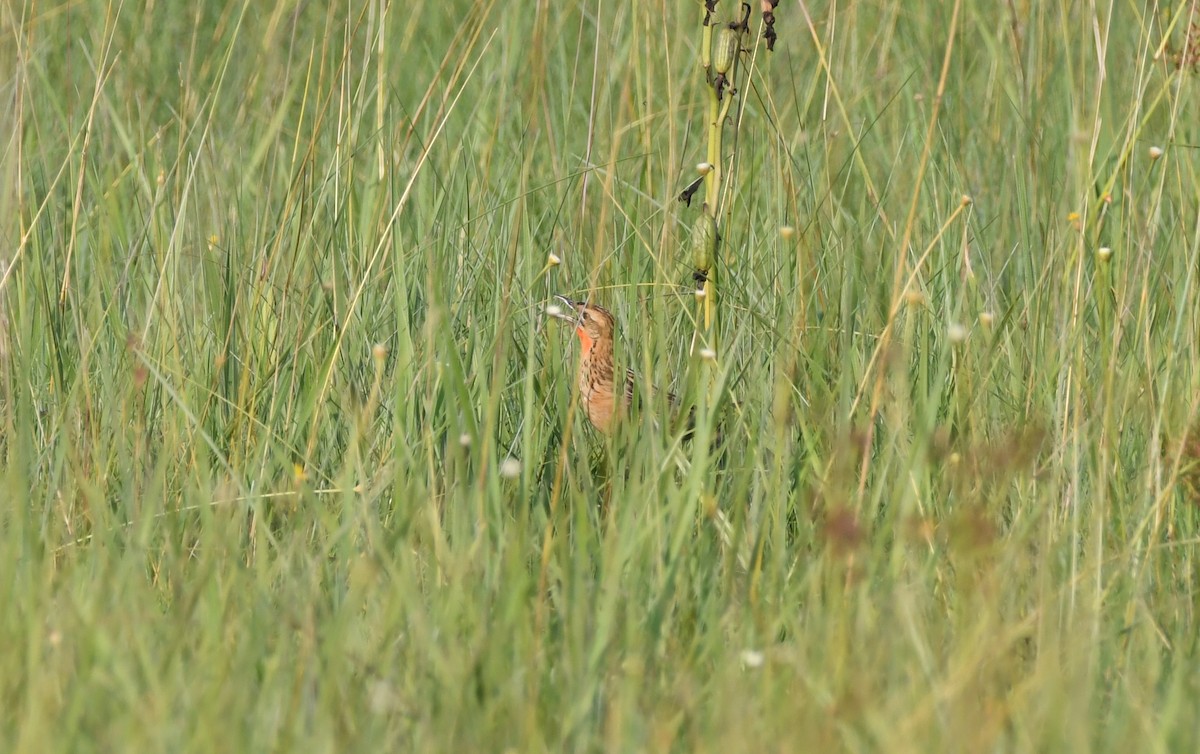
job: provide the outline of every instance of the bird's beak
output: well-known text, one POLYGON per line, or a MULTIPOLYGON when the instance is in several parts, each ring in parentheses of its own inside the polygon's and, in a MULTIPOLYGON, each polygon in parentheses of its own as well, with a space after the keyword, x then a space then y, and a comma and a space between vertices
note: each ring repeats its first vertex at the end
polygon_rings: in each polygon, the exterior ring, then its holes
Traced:
POLYGON ((577 305, 565 296, 555 294, 554 299, 560 303, 550 305, 546 307, 546 313, 550 316, 575 324, 578 322, 578 312, 577 305))

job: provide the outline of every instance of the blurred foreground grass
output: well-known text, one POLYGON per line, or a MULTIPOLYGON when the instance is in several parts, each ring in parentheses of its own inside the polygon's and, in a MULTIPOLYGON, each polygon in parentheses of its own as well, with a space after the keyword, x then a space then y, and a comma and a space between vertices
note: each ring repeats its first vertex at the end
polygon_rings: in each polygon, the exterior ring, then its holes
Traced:
POLYGON ((727 420, 724 464, 695 465, 648 422, 605 445, 575 410, 569 335, 539 314, 552 292, 594 293, 624 326, 624 359, 660 384, 689 373, 690 281, 678 254, 689 225, 674 197, 701 158, 697 3, 275 3, 15 2, 0 7, 0 93, 0 501, 0 748, 6 751, 504 750, 543 751, 1194 751, 1199 746, 1198 515, 1185 439, 1197 413, 1200 112, 1195 4, 786 2, 777 10, 778 52, 747 60, 733 221, 725 236, 722 369, 743 408, 727 420))

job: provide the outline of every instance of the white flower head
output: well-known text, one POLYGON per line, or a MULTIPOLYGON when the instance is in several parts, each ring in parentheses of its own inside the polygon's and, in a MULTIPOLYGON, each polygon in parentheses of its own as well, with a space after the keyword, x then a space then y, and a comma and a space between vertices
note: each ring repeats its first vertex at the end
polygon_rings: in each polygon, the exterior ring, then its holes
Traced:
POLYGON ((521 474, 521 464, 518 459, 511 457, 506 457, 500 464, 499 469, 499 473, 502 478, 509 479, 515 479, 521 474))

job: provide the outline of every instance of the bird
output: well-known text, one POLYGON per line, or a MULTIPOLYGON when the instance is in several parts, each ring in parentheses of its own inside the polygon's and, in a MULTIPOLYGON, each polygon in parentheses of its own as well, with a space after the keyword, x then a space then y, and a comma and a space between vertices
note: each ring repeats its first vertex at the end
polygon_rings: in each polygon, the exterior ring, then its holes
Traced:
POLYGON ((635 378, 631 370, 627 370, 623 393, 618 402, 614 356, 615 318, 608 310, 596 304, 573 300, 561 295, 555 295, 565 308, 553 307, 547 309, 550 315, 574 325, 580 344, 577 379, 581 402, 592 425, 603 434, 611 434, 616 425, 615 417, 618 411, 628 411, 632 404, 635 378))
MULTIPOLYGON (((637 378, 632 370, 625 370, 623 389, 619 394, 615 378, 614 339, 617 333, 616 322, 611 312, 599 305, 556 294, 555 298, 564 306, 549 306, 546 310, 548 315, 574 325, 581 346, 577 376, 580 399, 590 422, 601 434, 610 435, 616 430, 621 414, 628 414, 634 403, 637 378)), ((727 544, 733 541, 734 527, 722 511, 714 505, 712 516, 727 544)), ((688 411, 682 441, 691 441, 695 430, 695 406, 688 411)), ((714 429, 710 450, 718 453, 723 446, 723 432, 719 426, 714 429)), ((668 390, 665 397, 672 413, 678 414, 679 398, 668 390)), ((749 548, 740 547, 737 556, 743 567, 749 567, 749 548)), ((612 487, 605 483, 602 507, 608 509, 612 487)), ((725 466, 722 453, 719 466, 725 466)))
MULTIPOLYGON (((580 344, 577 380, 581 403, 590 422, 601 434, 611 435, 619 424, 619 416, 628 414, 633 405, 637 380, 635 373, 631 370, 625 371, 622 389, 618 387, 614 357, 614 340, 617 334, 616 322, 611 312, 599 305, 585 301, 572 300, 565 296, 555 295, 563 307, 547 307, 549 315, 574 325, 580 344)), ((667 402, 672 407, 677 407, 679 400, 673 393, 667 392, 667 402)))

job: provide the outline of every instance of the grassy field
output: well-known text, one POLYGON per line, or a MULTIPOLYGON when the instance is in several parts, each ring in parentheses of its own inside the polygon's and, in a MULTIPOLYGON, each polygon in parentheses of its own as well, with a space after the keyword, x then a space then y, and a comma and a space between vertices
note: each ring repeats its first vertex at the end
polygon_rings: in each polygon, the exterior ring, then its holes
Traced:
POLYGON ((577 406, 572 333, 542 313, 554 292, 591 297, 613 310, 623 330, 618 356, 652 382, 696 393, 695 305, 686 242, 694 211, 675 200, 704 156, 699 1, 388 2, 15 0, 0 8, 0 635, 0 751, 889 751, 1197 751, 1200 743, 1200 440, 1188 434, 1200 411, 1200 10, 1196 3, 786 0, 777 10, 778 49, 751 51, 726 142, 738 151, 718 273, 720 328, 715 370, 740 403, 725 414, 720 457, 681 443, 644 413, 611 439, 595 434, 577 406))

